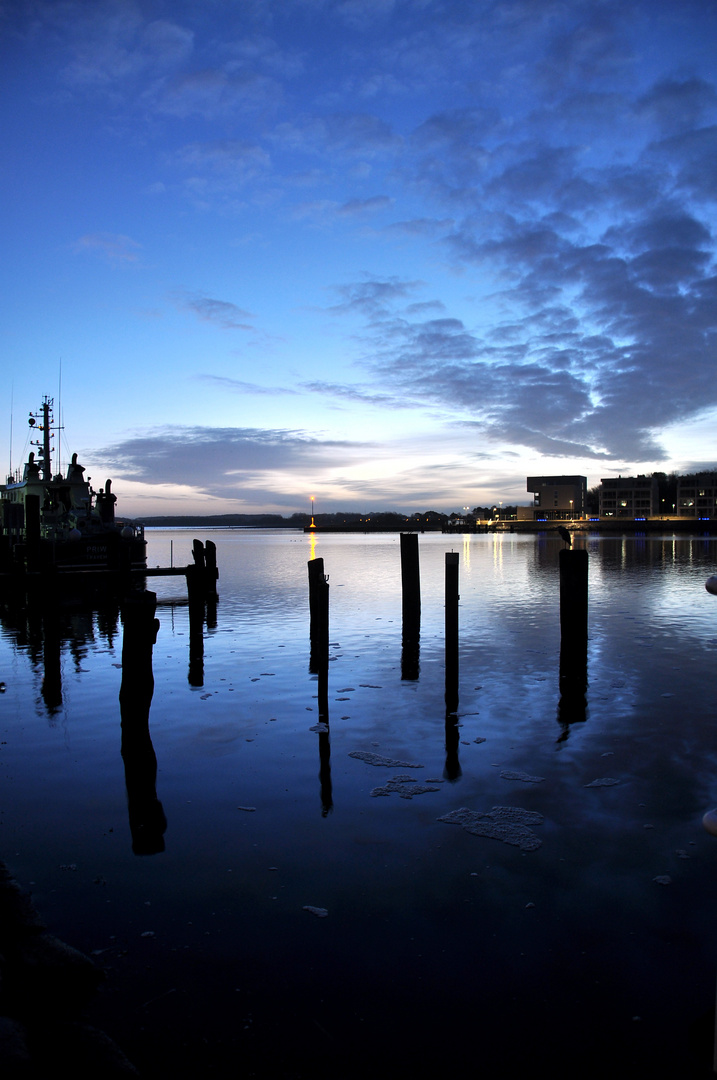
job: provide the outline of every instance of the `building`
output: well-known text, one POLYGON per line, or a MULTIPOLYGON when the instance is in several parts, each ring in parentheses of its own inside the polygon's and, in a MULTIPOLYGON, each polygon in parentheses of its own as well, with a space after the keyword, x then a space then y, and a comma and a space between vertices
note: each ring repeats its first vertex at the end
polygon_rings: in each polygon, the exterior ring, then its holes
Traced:
POLYGON ((699 473, 679 477, 677 483, 677 514, 682 517, 693 517, 699 519, 712 519, 717 518, 717 473, 699 473))
POLYGON ((639 475, 635 477, 624 477, 602 479, 599 494, 599 517, 622 517, 636 519, 659 515, 659 488, 657 478, 639 475))
POLYGON ((585 513, 587 494, 587 477, 569 474, 568 476, 540 476, 527 478, 527 491, 533 494, 533 506, 526 508, 534 520, 570 519, 582 517, 585 513))

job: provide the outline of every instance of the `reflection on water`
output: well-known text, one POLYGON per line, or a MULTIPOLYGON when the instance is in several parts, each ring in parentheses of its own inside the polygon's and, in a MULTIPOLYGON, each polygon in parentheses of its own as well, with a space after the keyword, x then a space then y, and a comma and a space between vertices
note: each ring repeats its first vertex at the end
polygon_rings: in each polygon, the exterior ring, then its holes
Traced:
MULTIPOLYGON (((354 1075, 336 1059, 371 1068, 376 1049, 400 1066, 475 1066, 477 1049, 487 1075, 590 1055, 604 1069, 627 1061, 633 1074, 707 1075, 717 944, 717 849, 699 824, 704 810, 717 804, 717 718, 709 683, 717 647, 717 601, 703 589, 717 561, 714 540, 678 538, 577 538, 590 555, 587 667, 561 666, 557 537, 420 536, 421 635, 405 635, 398 535, 332 536, 240 530, 214 533, 220 573, 218 605, 192 621, 183 579, 152 579, 158 593, 156 637, 128 634, 115 606, 96 612, 4 611, 0 644, 3 855, 22 879, 34 882, 35 900, 57 933, 106 962, 112 995, 97 1006, 101 1022, 150 1075, 235 1074, 236 1059, 260 1075, 354 1075), (445 555, 457 551, 460 595, 457 702, 447 700, 445 637, 445 555), (323 558, 331 607, 327 647, 311 655, 307 561, 323 558), (526 851, 495 838, 496 806, 541 815, 540 848, 526 851), (445 825, 464 807, 480 835, 445 825), (311 919, 311 907, 329 909, 327 919, 311 919), (524 1039, 511 1038, 517 1014, 524 1039), (422 768, 408 778, 402 761, 422 768), (454 1032, 449 1052, 442 1032, 454 1032)), ((149 565, 191 561, 192 532, 149 531, 149 565)))

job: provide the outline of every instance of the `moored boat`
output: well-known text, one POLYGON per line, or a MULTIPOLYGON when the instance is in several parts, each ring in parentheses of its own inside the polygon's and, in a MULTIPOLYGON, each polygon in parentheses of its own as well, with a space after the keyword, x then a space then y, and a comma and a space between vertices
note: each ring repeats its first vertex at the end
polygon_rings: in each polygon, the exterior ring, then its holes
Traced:
POLYGON ((84 475, 85 470, 74 453, 65 473, 52 471, 52 435, 57 429, 53 417, 53 398, 44 396, 40 412, 29 417, 29 425, 40 437, 30 442, 38 451, 31 451, 20 475, 8 476, 7 483, 0 485, 0 571, 5 579, 36 579, 40 577, 85 574, 110 578, 146 568, 146 545, 143 525, 117 519, 115 515, 116 496, 112 493, 110 479, 99 492, 94 490, 84 475))

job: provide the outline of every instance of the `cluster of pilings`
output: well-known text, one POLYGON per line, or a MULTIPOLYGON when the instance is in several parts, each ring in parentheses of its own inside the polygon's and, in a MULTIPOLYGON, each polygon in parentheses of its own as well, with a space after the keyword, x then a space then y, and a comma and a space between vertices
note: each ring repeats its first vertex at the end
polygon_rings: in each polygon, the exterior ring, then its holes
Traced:
POLYGON ((187 566, 185 571, 188 591, 190 636, 189 652, 190 656, 188 680, 192 686, 203 686, 204 630, 205 621, 208 628, 214 628, 216 624, 217 597, 216 586, 218 575, 216 560, 216 545, 211 541, 203 543, 195 538, 193 542, 193 555, 194 563, 187 566))
MULTIPOLYGON (((588 552, 583 549, 564 549, 559 552, 560 608, 560 698, 558 718, 564 728, 573 721, 585 719, 587 679, 588 601, 588 552)), ((418 679, 421 609, 418 534, 408 533, 400 536, 402 596, 402 679, 418 679)), ((445 694, 447 747, 458 740, 457 714, 459 697, 459 553, 445 552, 445 694)), ((311 657, 310 671, 319 675, 319 717, 328 717, 329 585, 322 558, 316 558, 308 562, 309 582, 311 657)))

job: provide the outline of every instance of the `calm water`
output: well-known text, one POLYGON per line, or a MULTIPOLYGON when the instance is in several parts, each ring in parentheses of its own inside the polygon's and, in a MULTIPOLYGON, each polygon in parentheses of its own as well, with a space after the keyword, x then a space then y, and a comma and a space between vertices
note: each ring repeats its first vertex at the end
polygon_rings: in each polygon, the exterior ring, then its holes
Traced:
POLYGON ((121 628, 113 611, 53 620, 7 615, 0 639, 1 856, 25 885, 54 932, 95 957, 109 976, 91 1014, 148 1076, 350 1077, 442 1068, 500 1077, 544 1064, 557 1076, 710 1076, 717 964, 717 841, 702 830, 702 813, 717 805, 717 711, 712 683, 717 655, 717 600, 703 589, 717 562, 715 539, 582 539, 591 560, 587 707, 559 717, 558 551, 556 538, 421 535, 422 620, 419 679, 402 680, 399 537, 383 535, 309 537, 289 531, 149 532, 149 565, 186 564, 194 535, 216 540, 220 573, 217 624, 205 630, 203 686, 188 684, 189 627, 183 579, 153 579, 159 600, 150 729, 158 766, 156 789, 167 822, 162 852, 134 855, 120 742, 121 628), (307 559, 322 555, 330 586, 329 738, 318 735, 317 679, 309 673, 307 559), (457 748, 446 750, 443 648, 443 553, 460 552, 460 698, 457 748), (484 813, 499 805, 539 812, 539 849, 527 850, 437 820, 460 807, 484 813), (435 789, 406 799, 413 783, 399 781, 383 798, 370 793, 399 775, 435 789), (404 764, 379 768, 349 754, 360 750, 404 764))

